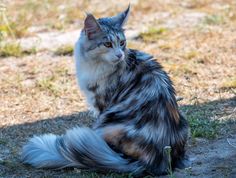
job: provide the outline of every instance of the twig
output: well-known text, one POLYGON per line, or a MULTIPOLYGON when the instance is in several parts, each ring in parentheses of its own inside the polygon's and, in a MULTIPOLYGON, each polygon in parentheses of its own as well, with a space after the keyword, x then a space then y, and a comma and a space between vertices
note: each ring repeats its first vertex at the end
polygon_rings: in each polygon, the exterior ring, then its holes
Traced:
POLYGON ((236 148, 236 145, 232 144, 227 137, 227 140, 228 144, 235 148, 236 148))

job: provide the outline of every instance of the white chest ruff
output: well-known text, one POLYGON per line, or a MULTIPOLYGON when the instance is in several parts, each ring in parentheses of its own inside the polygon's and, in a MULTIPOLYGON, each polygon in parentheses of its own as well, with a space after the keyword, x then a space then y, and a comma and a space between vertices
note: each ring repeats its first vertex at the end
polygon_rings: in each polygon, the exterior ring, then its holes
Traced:
POLYGON ((105 91, 106 87, 106 82, 108 78, 109 75, 114 72, 114 67, 109 64, 108 63, 97 60, 85 59, 80 51, 80 46, 79 41, 78 41, 75 47, 76 72, 77 80, 80 88, 85 95, 88 104, 91 111, 92 110, 95 114, 99 114, 97 109, 95 107, 96 102, 95 97, 95 92, 88 88, 92 87, 97 86, 96 93, 96 94, 101 93, 102 95, 105 91))
POLYGON ((97 109, 94 107, 95 103, 95 93, 90 90, 89 91, 89 86, 91 86, 96 85, 98 80, 97 77, 97 76, 91 68, 85 64, 83 65, 81 65, 77 66, 76 71, 77 69, 77 77, 78 83, 80 88, 84 94, 86 98, 86 100, 90 110, 96 115, 98 115, 99 114, 97 109))
POLYGON ((99 113, 95 106, 96 102, 95 95, 94 91, 93 91, 88 88, 92 87, 97 86, 96 93, 96 94, 100 93, 104 93, 106 88, 105 89, 107 77, 106 76, 111 73, 112 69, 111 66, 101 65, 96 65, 90 62, 84 61, 78 61, 77 64, 76 68, 77 74, 77 78, 79 86, 83 93, 85 94, 88 105, 91 111, 96 115, 100 114, 99 113))

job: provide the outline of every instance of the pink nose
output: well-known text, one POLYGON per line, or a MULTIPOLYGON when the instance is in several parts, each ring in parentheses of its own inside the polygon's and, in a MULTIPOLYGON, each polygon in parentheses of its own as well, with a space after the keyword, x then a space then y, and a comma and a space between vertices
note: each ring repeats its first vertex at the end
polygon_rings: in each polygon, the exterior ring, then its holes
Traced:
POLYGON ((122 54, 117 54, 116 56, 120 59, 122 56, 122 54))

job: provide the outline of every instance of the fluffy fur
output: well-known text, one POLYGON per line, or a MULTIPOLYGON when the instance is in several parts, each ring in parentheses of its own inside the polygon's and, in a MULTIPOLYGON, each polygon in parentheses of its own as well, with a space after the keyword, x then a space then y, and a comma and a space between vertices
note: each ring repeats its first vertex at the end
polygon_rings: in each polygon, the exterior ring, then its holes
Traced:
POLYGON ((140 175, 144 173, 155 175, 166 174, 169 170, 169 163, 171 160, 171 168, 183 167, 185 158, 185 148, 188 132, 188 124, 179 111, 175 96, 175 92, 170 79, 159 63, 150 55, 142 52, 126 48, 126 41, 124 33, 123 26, 127 20, 129 9, 113 17, 103 18, 97 20, 90 14, 87 15, 80 37, 75 47, 75 56, 78 82, 87 99, 88 104, 97 117, 97 121, 94 125, 93 129, 85 128, 75 128, 68 131, 65 135, 57 136, 51 134, 33 137, 23 148, 22 157, 23 162, 38 168, 51 168, 58 169, 68 167, 75 167, 102 171, 106 170, 110 170, 118 172, 130 172, 136 175, 140 175), (165 151, 166 146, 171 146, 170 160, 165 151))

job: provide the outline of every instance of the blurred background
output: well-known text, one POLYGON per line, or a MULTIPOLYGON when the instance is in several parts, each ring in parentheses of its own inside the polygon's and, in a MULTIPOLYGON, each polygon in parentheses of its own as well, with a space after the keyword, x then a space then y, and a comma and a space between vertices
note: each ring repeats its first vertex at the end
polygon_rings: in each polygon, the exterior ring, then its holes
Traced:
POLYGON ((106 0, 102 1, 93 0, 0 0, 0 7, 0 177, 64 177, 68 176, 91 177, 118 177, 114 174, 103 175, 94 173, 86 173, 79 170, 67 171, 49 171, 37 170, 22 165, 19 161, 19 154, 21 146, 30 136, 47 132, 61 134, 67 129, 77 125, 90 125, 94 119, 88 114, 84 98, 77 87, 75 77, 74 61, 72 56, 74 44, 78 37, 85 17, 85 12, 90 12, 97 18, 115 15, 126 9, 129 3, 131 4, 131 13, 126 28, 126 33, 128 41, 128 47, 144 51, 153 55, 164 67, 173 81, 176 89, 181 111, 188 119, 191 129, 191 136, 189 146, 190 154, 198 156, 193 168, 176 174, 177 177, 208 177, 236 176, 236 155, 235 151, 236 139, 236 57, 236 0, 230 0, 136 0, 124 1, 106 0))

